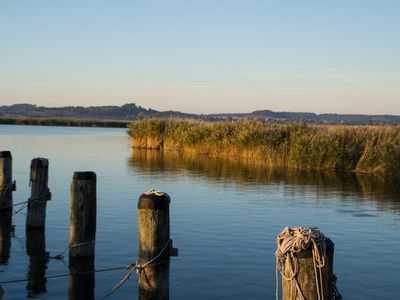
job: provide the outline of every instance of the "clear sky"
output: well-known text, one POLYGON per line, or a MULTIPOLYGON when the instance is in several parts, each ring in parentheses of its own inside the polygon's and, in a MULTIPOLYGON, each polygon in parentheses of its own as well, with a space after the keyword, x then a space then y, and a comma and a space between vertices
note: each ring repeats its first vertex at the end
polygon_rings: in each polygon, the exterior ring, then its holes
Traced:
POLYGON ((72 0, 0 0, 0 105, 27 103, 50 106, 81 105, 118 105, 132 101, 146 108, 202 113, 211 112, 246 112, 258 109, 269 109, 277 111, 299 111, 382 114, 400 114, 400 0, 343 0, 327 1, 317 0, 247 1, 204 0, 160 1, 110 0, 106 1, 72 0))

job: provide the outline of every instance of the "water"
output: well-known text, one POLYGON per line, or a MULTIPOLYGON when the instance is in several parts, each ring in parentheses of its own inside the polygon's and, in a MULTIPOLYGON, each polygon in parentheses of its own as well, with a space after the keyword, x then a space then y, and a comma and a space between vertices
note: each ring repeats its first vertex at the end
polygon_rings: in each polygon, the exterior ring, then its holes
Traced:
MULTIPOLYGON (((136 203, 141 193, 152 188, 163 190, 171 195, 171 231, 175 246, 179 248, 179 257, 173 258, 170 265, 170 299, 275 299, 275 267, 274 263, 275 237, 286 226, 317 226, 335 242, 334 270, 338 278, 338 286, 345 299, 397 299, 400 292, 399 280, 400 250, 400 185, 374 176, 324 173, 269 171, 215 159, 181 157, 154 152, 132 151, 125 131, 121 129, 18 126, 0 125, 0 150, 12 150, 14 178, 17 182, 17 190, 14 194, 14 203, 25 201, 29 196, 29 170, 31 158, 46 157, 50 160, 49 185, 53 196, 47 207, 46 250, 54 255, 63 252, 68 243, 69 209, 69 188, 74 171, 96 171, 98 178, 98 201, 95 269, 127 265, 135 262, 137 255, 137 230, 136 203)), ((0 266, 0 281, 27 278, 32 262, 26 252, 25 215, 21 212, 13 217, 16 232, 11 239, 10 258, 0 266)), ((7 299, 41 298, 50 299, 68 299, 68 276, 38 282, 36 287, 25 282, 2 285, 7 299)), ((95 274, 95 297, 99 298, 107 293, 125 274, 125 269, 95 274)), ((137 277, 133 277, 109 299, 136 299, 138 292, 137 277)), ((68 273, 66 265, 62 261, 51 260, 47 263, 42 262, 41 269, 47 276, 68 273)))

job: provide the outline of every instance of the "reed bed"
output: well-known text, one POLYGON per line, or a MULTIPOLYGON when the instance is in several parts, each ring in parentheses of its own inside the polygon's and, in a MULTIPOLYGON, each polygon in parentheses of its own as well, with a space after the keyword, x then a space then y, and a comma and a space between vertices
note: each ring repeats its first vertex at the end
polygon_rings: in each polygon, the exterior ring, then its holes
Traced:
POLYGON ((304 169, 326 169, 387 174, 396 174, 400 168, 400 128, 385 126, 332 126, 312 125, 301 123, 292 123, 283 125, 273 124, 266 124, 256 121, 226 122, 209 122, 168 119, 146 119, 132 122, 129 126, 128 133, 132 139, 132 148, 138 148, 166 150, 189 154, 200 154, 213 157, 226 157, 243 161, 253 164, 274 167, 284 167, 304 169))

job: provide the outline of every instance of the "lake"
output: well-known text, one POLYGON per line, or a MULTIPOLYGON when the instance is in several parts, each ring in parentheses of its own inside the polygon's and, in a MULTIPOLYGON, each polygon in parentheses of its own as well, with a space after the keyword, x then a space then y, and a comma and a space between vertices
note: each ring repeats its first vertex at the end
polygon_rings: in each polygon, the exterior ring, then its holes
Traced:
MULTIPOLYGON (((47 205, 45 248, 52 255, 61 254, 68 246, 69 228, 69 207, 70 185, 74 171, 94 171, 97 175, 97 224, 95 268, 99 269, 124 266, 135 262, 138 254, 137 225, 137 200, 142 193, 153 188, 167 192, 171 198, 171 237, 180 254, 170 260, 170 299, 275 299, 275 238, 285 226, 318 226, 335 244, 334 271, 338 278, 337 286, 345 299, 398 299, 400 292, 400 255, 400 183, 395 180, 384 180, 378 176, 344 173, 292 171, 259 169, 229 161, 202 157, 183 157, 173 154, 131 150, 127 133, 122 129, 0 125, 0 151, 11 150, 13 157, 13 176, 17 183, 17 191, 13 193, 14 203, 26 201, 30 195, 29 177, 31 158, 44 157, 49 159, 49 186, 53 198, 47 205)), ((25 222, 24 210, 12 216, 16 231, 8 237, 10 243, 1 242, 0 281, 24 279, 32 275, 33 266, 26 249, 25 222)), ((68 299, 68 276, 30 282, 21 282, 2 285, 7 299, 42 298, 49 299, 68 299)), ((107 294, 125 274, 126 269, 95 273, 94 293, 97 299, 107 294)), ((47 277, 68 273, 68 252, 64 261, 52 260, 42 263, 41 269, 47 277)), ((127 283, 108 299, 130 299, 138 297, 137 277, 134 273, 127 283)))

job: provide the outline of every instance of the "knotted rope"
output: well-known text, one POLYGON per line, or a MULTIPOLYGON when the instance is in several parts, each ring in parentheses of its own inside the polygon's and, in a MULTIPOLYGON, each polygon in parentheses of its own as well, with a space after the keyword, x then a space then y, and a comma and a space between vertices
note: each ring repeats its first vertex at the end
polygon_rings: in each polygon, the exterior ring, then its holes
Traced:
MULTIPOLYGON (((324 300, 322 269, 325 265, 326 249, 326 236, 318 230, 318 228, 311 227, 311 228, 298 227, 292 228, 286 227, 278 236, 276 241, 277 245, 277 250, 275 254, 276 258, 276 299, 278 300, 279 287, 278 270, 284 280, 293 281, 296 288, 297 294, 301 300, 305 300, 305 298, 298 282, 297 277, 299 270, 299 266, 297 254, 312 247, 312 254, 314 269, 317 290, 318 300, 324 300), (289 274, 285 273, 284 268, 285 264, 288 266, 289 274)), ((290 299, 295 299, 295 293, 291 290, 290 295, 290 299)))

